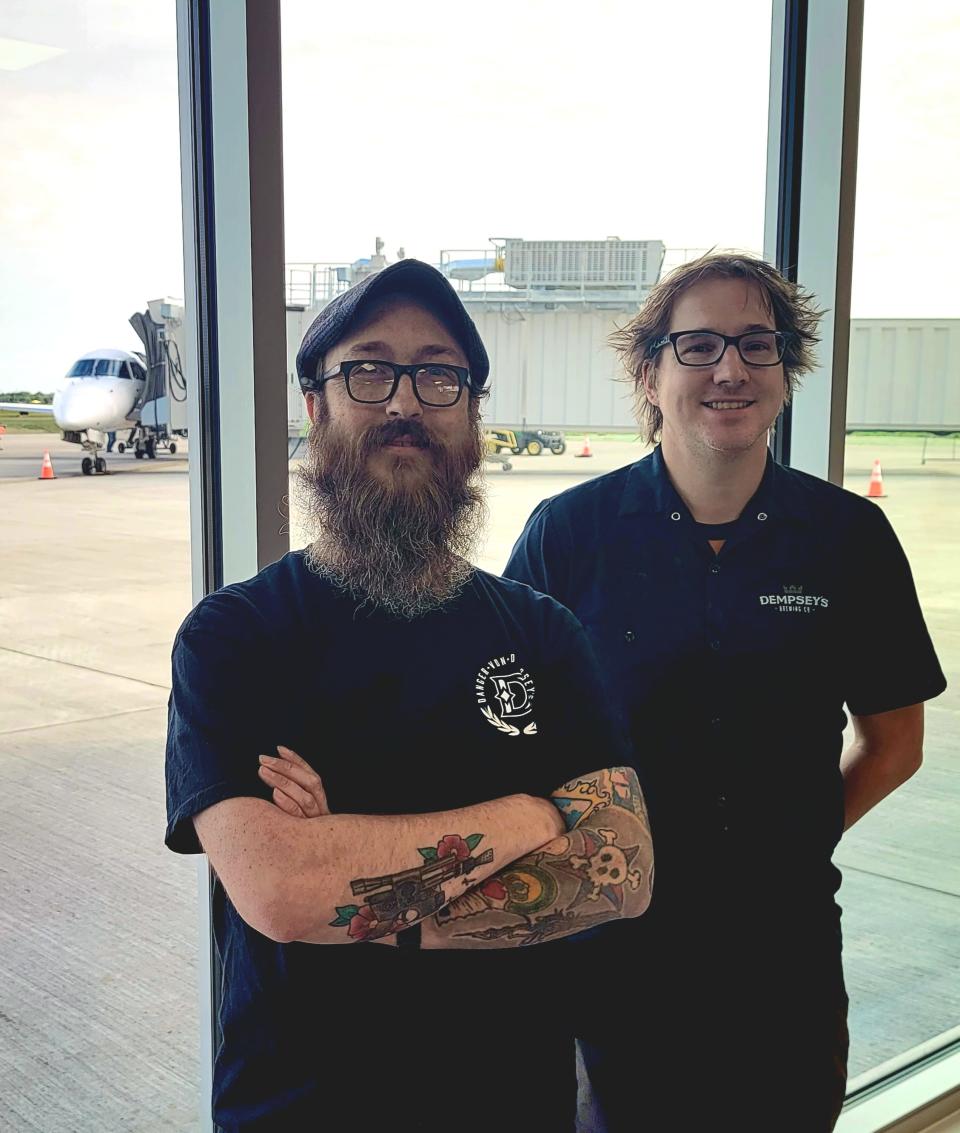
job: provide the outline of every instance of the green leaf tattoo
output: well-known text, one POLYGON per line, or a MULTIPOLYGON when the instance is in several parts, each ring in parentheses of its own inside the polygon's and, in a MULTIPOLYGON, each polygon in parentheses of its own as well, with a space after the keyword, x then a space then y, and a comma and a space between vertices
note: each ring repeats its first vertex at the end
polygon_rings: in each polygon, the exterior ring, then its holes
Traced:
POLYGON ((470 850, 473 851, 482 840, 484 836, 481 834, 476 833, 468 836, 465 840, 470 850))
POLYGON ((437 847, 427 847, 425 848, 419 848, 418 853, 427 861, 433 861, 437 859, 437 847))
POLYGON ((359 914, 359 907, 355 905, 349 905, 347 906, 336 907, 337 919, 330 923, 330 927, 338 927, 350 924, 353 918, 359 914))

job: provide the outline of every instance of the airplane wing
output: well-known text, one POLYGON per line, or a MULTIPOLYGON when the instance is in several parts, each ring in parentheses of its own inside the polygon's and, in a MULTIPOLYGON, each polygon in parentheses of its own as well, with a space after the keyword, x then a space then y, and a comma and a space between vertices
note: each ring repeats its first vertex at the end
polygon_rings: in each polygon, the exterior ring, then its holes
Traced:
POLYGON ((53 406, 49 404, 5 402, 0 402, 0 410, 14 412, 23 415, 33 413, 38 414, 49 415, 53 415, 53 406))

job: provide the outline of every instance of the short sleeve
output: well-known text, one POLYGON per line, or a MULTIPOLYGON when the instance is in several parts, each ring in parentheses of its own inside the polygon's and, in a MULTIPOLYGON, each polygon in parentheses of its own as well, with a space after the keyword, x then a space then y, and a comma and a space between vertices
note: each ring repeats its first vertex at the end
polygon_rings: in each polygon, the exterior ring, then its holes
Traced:
POLYGON ((570 569, 572 557, 558 527, 550 500, 544 500, 532 513, 513 549, 503 573, 504 577, 524 583, 563 602, 568 594, 570 569))
POLYGON ((550 656, 546 667, 544 684, 548 692, 549 702, 546 706, 538 705, 537 717, 549 721, 550 741, 554 756, 550 763, 550 783, 544 781, 534 793, 546 796, 564 783, 578 776, 606 767, 634 765, 622 721, 612 706, 611 698, 604 688, 599 665, 585 631, 573 615, 563 607, 550 602, 553 611, 550 656))
POLYGON ((268 797, 269 793, 258 778, 258 757, 268 737, 265 706, 270 693, 262 678, 269 665, 266 637, 245 605, 220 592, 205 600, 187 619, 176 638, 172 656, 172 686, 169 701, 165 767, 167 807, 166 846, 178 853, 201 853, 192 820, 195 815, 218 802, 234 797, 268 797))
POLYGON ((854 540, 848 559, 850 567, 846 588, 847 615, 845 629, 849 651, 844 699, 853 715, 870 715, 909 706, 938 696, 947 686, 924 620, 908 560, 888 520, 879 507, 866 504, 861 521, 853 526, 854 540))

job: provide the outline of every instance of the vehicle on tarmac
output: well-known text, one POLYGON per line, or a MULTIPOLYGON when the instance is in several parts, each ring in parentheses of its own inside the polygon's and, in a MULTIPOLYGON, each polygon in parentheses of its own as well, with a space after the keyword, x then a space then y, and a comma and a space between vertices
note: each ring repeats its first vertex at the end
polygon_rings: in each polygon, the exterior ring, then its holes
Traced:
POLYGON ((489 432, 484 435, 484 443, 485 447, 484 458, 487 462, 499 464, 504 472, 509 472, 512 468, 512 464, 508 456, 504 455, 494 439, 491 439, 489 432))
POLYGON ((525 453, 532 456, 538 456, 547 448, 555 455, 561 455, 566 449, 565 434, 559 431, 539 429, 506 429, 496 428, 487 430, 485 437, 488 447, 493 452, 509 451, 514 455, 525 453))

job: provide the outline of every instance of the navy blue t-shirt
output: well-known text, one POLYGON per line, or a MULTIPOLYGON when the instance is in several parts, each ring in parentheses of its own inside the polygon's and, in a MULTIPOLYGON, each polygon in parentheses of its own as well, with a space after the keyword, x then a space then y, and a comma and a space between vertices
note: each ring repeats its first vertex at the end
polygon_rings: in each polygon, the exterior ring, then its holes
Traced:
POLYGON ((689 939, 694 920, 712 934, 736 924, 758 925, 797 938, 812 922, 835 923, 833 899, 840 877, 829 862, 845 822, 839 766, 846 713, 877 714, 929 699, 944 690, 945 681, 927 633, 906 558, 883 512, 874 503, 769 459, 761 484, 737 521, 716 532, 696 524, 671 483, 659 448, 643 460, 548 499, 534 510, 504 572, 554 596, 579 618, 596 650, 606 686, 621 706, 650 810, 658 873, 650 913, 632 925, 641 934, 665 923, 689 939), (726 539, 718 555, 708 545, 711 538, 726 539))
MULTIPOLYGON (((270 798, 257 773, 259 756, 282 744, 296 751, 321 774, 332 812, 398 815, 446 810, 518 793, 544 796, 577 774, 627 762, 623 739, 606 702, 591 649, 577 620, 553 599, 477 570, 459 596, 443 608, 413 620, 397 619, 359 603, 307 568, 303 553, 291 553, 247 582, 226 587, 202 600, 182 625, 174 644, 167 752, 167 846, 180 853, 200 852, 192 817, 221 800, 243 796, 270 798)), ((541 1034, 556 1033, 562 958, 571 951, 562 940, 521 950, 417 952, 370 944, 277 944, 246 925, 218 884, 214 910, 214 935, 223 965, 222 1042, 215 1061, 214 1108, 218 1122, 232 1128, 283 1128, 281 1113, 327 1114, 361 1074, 373 1089, 404 1054, 421 1060, 426 1081, 475 1066, 496 1073, 498 1049, 492 1038, 476 1051, 469 1034, 523 1035, 532 1053, 541 1034)))

